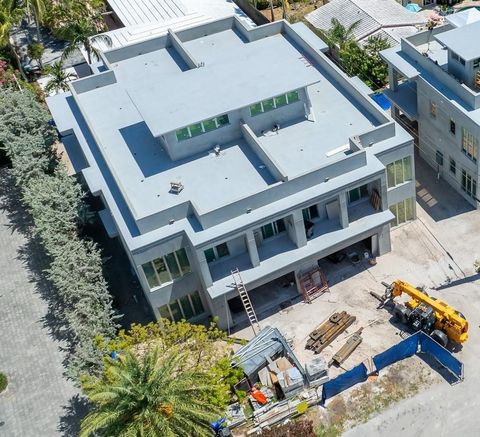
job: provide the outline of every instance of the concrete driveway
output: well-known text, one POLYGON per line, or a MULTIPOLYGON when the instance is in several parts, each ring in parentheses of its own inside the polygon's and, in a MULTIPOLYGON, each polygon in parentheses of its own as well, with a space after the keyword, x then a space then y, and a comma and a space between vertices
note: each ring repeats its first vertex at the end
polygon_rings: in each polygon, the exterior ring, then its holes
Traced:
POLYGON ((473 211, 464 200, 442 181, 436 181, 432 172, 420 161, 421 178, 417 185, 417 208, 418 220, 393 231, 393 251, 378 263, 385 275, 403 278, 415 284, 423 284, 431 288, 436 287, 432 294, 442 298, 465 314, 470 324, 468 341, 456 356, 465 363, 465 381, 452 387, 446 381, 434 386, 412 398, 403 401, 375 417, 368 422, 345 433, 345 437, 398 436, 435 436, 439 437, 456 435, 467 437, 480 435, 480 335, 479 331, 480 317, 480 276, 473 271, 473 260, 480 258, 480 211, 473 211))

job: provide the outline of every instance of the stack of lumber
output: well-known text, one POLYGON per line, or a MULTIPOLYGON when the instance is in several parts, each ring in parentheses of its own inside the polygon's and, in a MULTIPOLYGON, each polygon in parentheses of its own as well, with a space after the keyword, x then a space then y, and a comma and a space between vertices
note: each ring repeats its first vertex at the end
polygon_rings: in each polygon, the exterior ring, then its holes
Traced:
POLYGON ((349 315, 346 311, 336 312, 318 328, 311 332, 305 348, 313 350, 317 354, 323 350, 335 339, 350 326, 351 326, 357 317, 349 315))

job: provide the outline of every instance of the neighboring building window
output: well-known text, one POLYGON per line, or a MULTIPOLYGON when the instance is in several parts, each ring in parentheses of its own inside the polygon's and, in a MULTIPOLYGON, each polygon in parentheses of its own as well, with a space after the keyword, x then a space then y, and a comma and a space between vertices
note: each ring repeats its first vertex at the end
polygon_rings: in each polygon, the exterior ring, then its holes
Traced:
POLYGON ((455 175, 456 175, 456 161, 452 158, 450 158, 450 172, 455 175))
POLYGON ((288 93, 277 96, 271 99, 268 99, 261 102, 256 103, 250 106, 250 110, 251 116, 255 116, 260 114, 266 112, 276 109, 282 106, 296 102, 300 100, 298 91, 293 91, 288 93))
POLYGON ((227 243, 223 243, 208 249, 204 251, 205 256, 208 263, 212 262, 220 258, 225 257, 230 255, 227 243))
POLYGON ((454 120, 450 119, 450 131, 454 136, 456 133, 456 125, 454 120))
POLYGON ((462 131, 462 149, 463 153, 475 162, 477 161, 478 149, 478 143, 477 138, 472 135, 467 129, 463 128, 462 131))
POLYGON ((459 57, 459 60, 462 65, 465 66, 465 62, 466 63, 464 59, 461 57, 459 57))
POLYGON ((443 153, 441 151, 437 150, 436 153, 436 161, 438 165, 443 166, 443 153))
POLYGON ((319 216, 318 210, 316 205, 313 205, 309 207, 302 210, 302 214, 304 219, 307 220, 311 220, 315 218, 318 218, 319 216))
POLYGON ((478 58, 474 60, 473 63, 473 68, 479 68, 480 66, 480 58, 478 58))
POLYGON ((142 265, 143 270, 150 288, 150 289, 154 289, 172 281, 190 272, 191 270, 189 261, 185 249, 181 247, 181 249, 158 258, 142 265))
POLYGON ((182 141, 220 128, 229 124, 229 119, 227 114, 225 114, 220 116, 197 123, 191 125, 187 127, 180 129, 176 131, 176 136, 178 141, 182 141))
POLYGON ((390 207, 391 212, 395 215, 395 219, 391 226, 396 226, 414 218, 414 198, 409 198, 405 200, 391 206, 390 207))
POLYGON ((367 185, 363 185, 361 186, 353 189, 348 192, 348 203, 351 203, 359 200, 362 198, 368 197, 369 194, 368 191, 367 185))
POLYGON ((458 62, 459 61, 459 57, 456 53, 452 52, 452 59, 458 62))
POLYGON ((462 179, 461 184, 462 190, 466 192, 469 196, 474 198, 475 199, 476 199, 477 187, 477 183, 475 179, 469 174, 464 170, 462 170, 462 179))
POLYGON ((387 165, 387 187, 392 188, 405 182, 412 180, 412 168, 411 155, 404 158, 396 161, 387 165))
POLYGON ((158 309, 161 317, 173 321, 188 320, 199 315, 203 314, 205 310, 198 291, 195 291, 193 294, 186 295, 181 298, 162 306, 158 309))
POLYGON ((285 224, 283 219, 280 219, 276 221, 265 225, 261 227, 261 230, 263 239, 267 239, 279 234, 280 233, 284 232, 286 229, 285 224))
POLYGON ((430 101, 430 113, 432 117, 436 118, 437 112, 437 104, 432 101, 430 101))

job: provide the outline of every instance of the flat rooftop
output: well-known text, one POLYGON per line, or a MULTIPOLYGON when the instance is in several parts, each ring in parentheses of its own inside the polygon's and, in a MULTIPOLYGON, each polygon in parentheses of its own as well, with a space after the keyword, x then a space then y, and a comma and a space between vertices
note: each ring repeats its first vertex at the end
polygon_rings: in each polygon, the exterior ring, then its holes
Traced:
POLYGON ((436 35, 435 38, 451 50, 467 61, 470 61, 480 57, 480 46, 479 42, 480 30, 480 21, 479 21, 451 30, 436 35))
POLYGON ((234 28, 184 42, 184 46, 195 59, 204 63, 204 67, 189 69, 174 48, 163 48, 112 63, 117 82, 76 94, 77 100, 103 156, 132 214, 137 220, 186 202, 191 201, 198 213, 203 214, 263 191, 278 182, 253 150, 240 138, 232 143, 222 144, 220 156, 208 152, 173 162, 155 137, 155 132, 170 131, 190 123, 233 110, 281 93, 313 84, 309 88, 315 115, 315 122, 303 120, 281 129, 278 135, 258 137, 262 144, 281 165, 292 178, 329 163, 328 152, 349 144, 349 137, 369 130, 375 123, 368 111, 356 104, 339 83, 335 81, 318 65, 312 65, 292 41, 280 32, 248 43, 234 28), (185 188, 177 195, 169 193, 171 182, 181 182, 185 188))
POLYGON ((181 63, 171 50, 165 50, 159 58, 156 52, 117 63, 114 68, 132 71, 148 69, 155 73, 147 81, 130 81, 126 86, 127 92, 153 134, 159 136, 199 121, 220 115, 232 110, 314 83, 319 80, 318 73, 307 65, 291 42, 281 34, 246 43, 233 28, 186 42, 185 47, 202 67, 191 69, 181 63), (177 72, 170 70, 159 79, 159 68, 177 62, 177 72))
POLYGON ((315 117, 315 122, 303 119, 295 121, 288 125, 284 126, 277 132, 265 132, 259 139, 266 149, 284 171, 291 178, 310 172, 322 165, 326 165, 351 152, 349 144, 349 138, 372 129, 378 123, 365 111, 355 105, 355 103, 344 94, 339 84, 329 80, 324 76, 318 83, 309 87, 309 93, 315 117))

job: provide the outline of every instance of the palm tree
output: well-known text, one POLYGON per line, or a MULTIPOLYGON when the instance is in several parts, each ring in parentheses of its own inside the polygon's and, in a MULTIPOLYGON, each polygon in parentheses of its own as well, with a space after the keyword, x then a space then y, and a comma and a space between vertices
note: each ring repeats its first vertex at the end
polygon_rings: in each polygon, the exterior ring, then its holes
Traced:
POLYGON ((69 43, 62 56, 63 59, 67 58, 71 53, 80 48, 83 47, 87 54, 88 64, 92 64, 92 53, 98 61, 99 58, 99 50, 91 44, 96 41, 102 41, 110 47, 112 43, 111 39, 108 35, 102 34, 97 34, 96 22, 92 19, 88 17, 82 17, 77 20, 66 23, 59 29, 59 35, 66 39, 69 43))
POLYGON ((24 80, 27 80, 24 72, 15 46, 10 34, 12 27, 18 23, 21 19, 23 12, 15 0, 0 0, 0 47, 8 47, 15 59, 19 70, 24 80))
POLYGON ((68 72, 64 70, 63 64, 61 60, 55 62, 51 65, 48 65, 45 67, 45 71, 51 78, 45 87, 45 91, 48 95, 54 90, 56 94, 61 91, 69 91, 68 82, 78 77, 73 73, 68 72))
POLYGON ((332 17, 331 24, 331 28, 327 31, 326 36, 328 45, 331 49, 337 46, 341 48, 347 43, 354 39, 354 31, 360 23, 360 19, 356 21, 347 28, 340 23, 338 19, 332 17))
POLYGON ((83 385, 84 390, 95 408, 82 421, 79 437, 86 437, 93 435, 127 437, 154 436, 173 437, 180 436, 189 437, 193 435, 197 437, 211 436, 210 422, 218 417, 220 411, 205 400, 211 389, 210 380, 204 372, 186 368, 187 354, 172 350, 162 356, 157 348, 146 352, 142 358, 138 358, 130 351, 116 360, 110 359, 106 369, 104 378, 94 380, 83 385))

